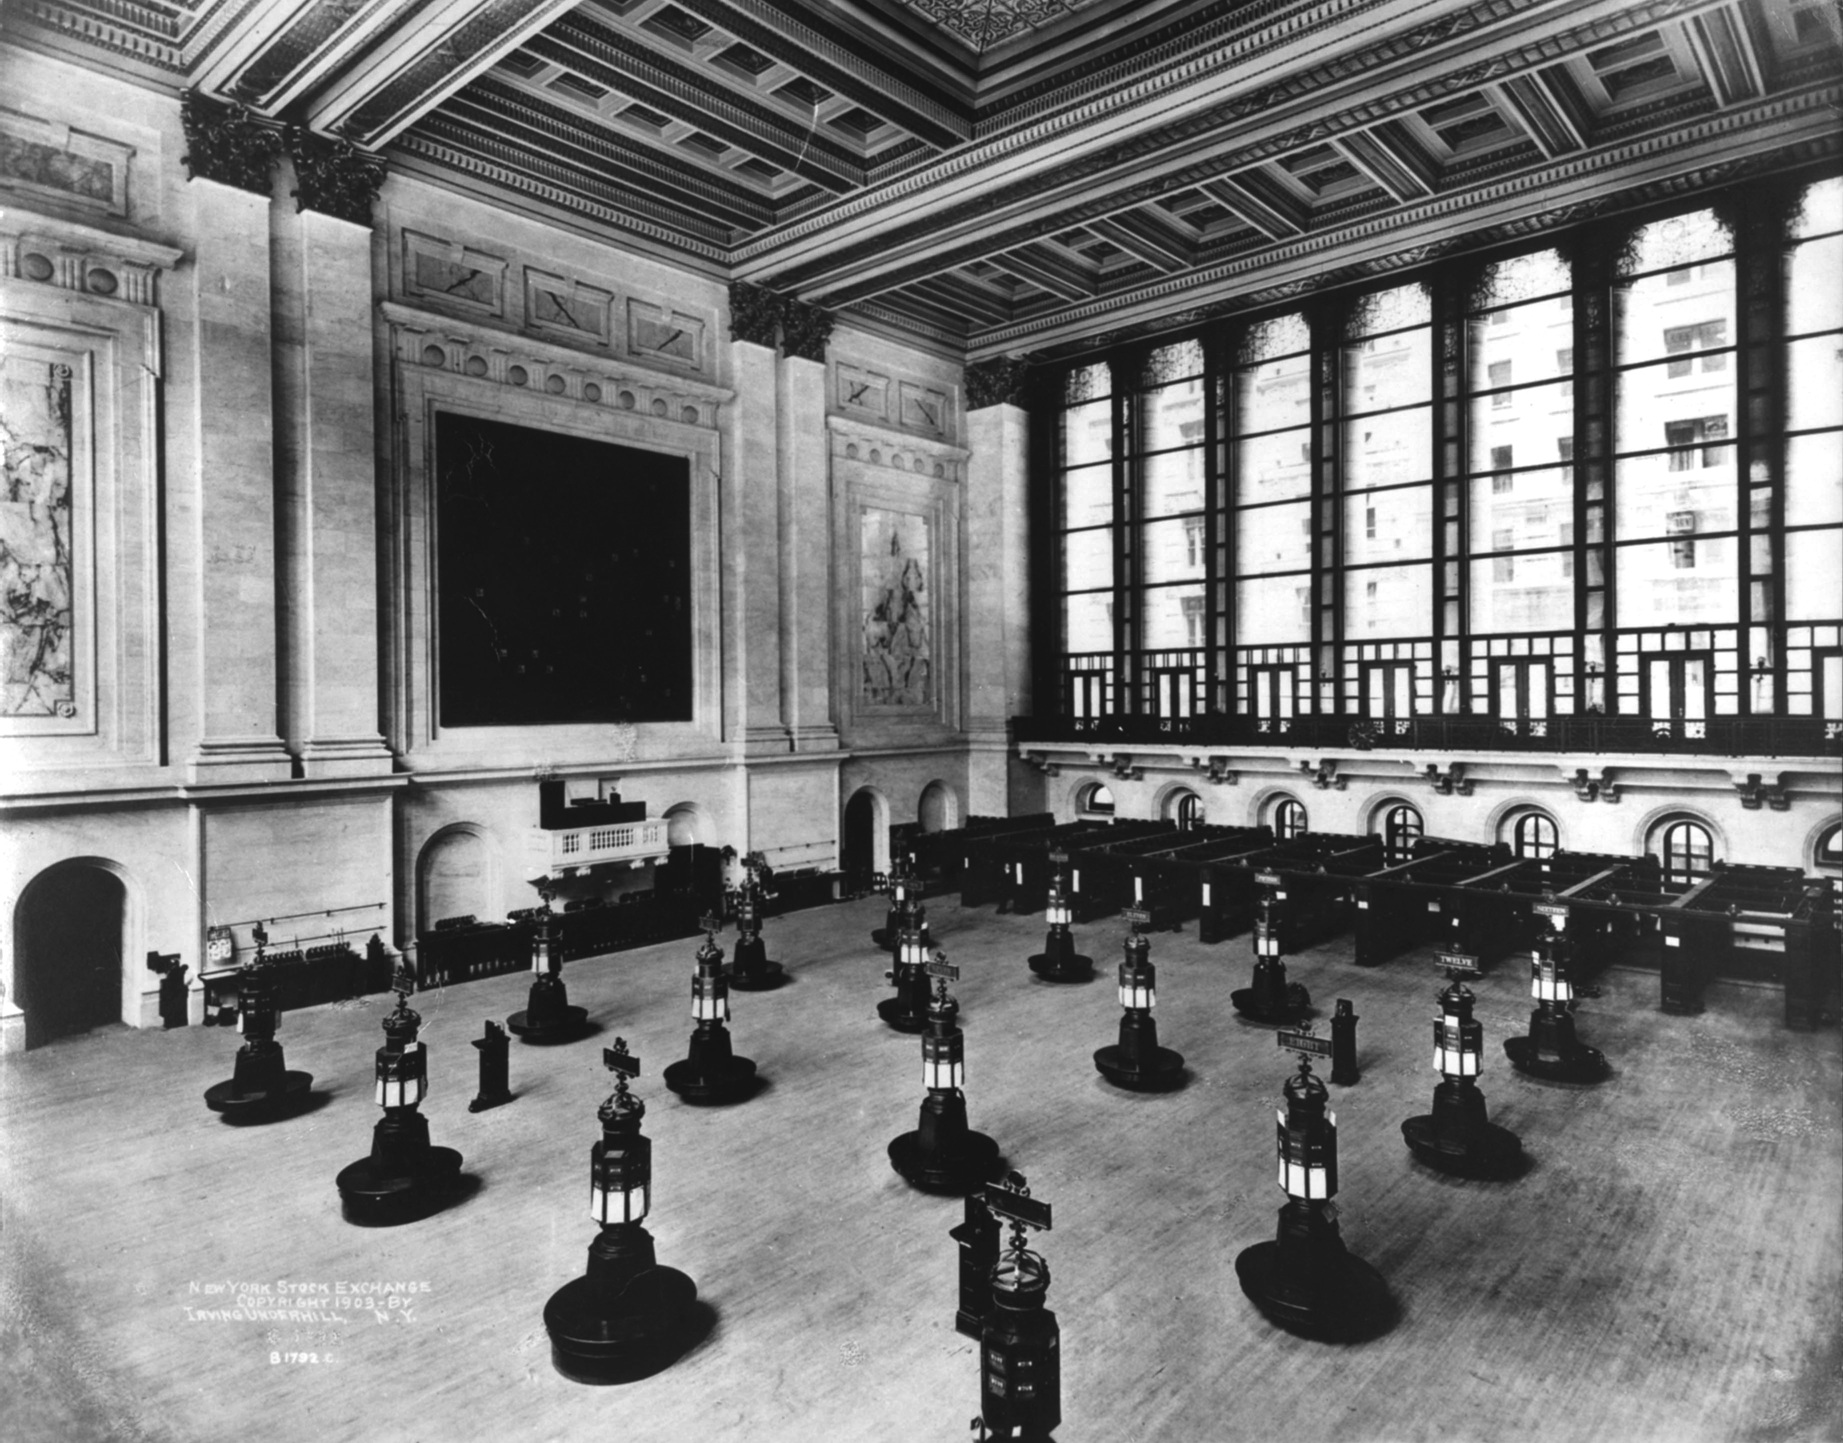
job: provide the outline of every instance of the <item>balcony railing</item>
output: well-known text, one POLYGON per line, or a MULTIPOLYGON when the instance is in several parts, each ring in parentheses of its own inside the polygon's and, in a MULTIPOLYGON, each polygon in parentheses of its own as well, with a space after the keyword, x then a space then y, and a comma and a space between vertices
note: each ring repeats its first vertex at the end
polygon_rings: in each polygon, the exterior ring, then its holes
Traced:
POLYGON ((1719 756, 1843 757, 1843 738, 1836 724, 1813 718, 1715 718, 1692 722, 1655 721, 1625 716, 1551 716, 1539 725, 1470 716, 1372 718, 1352 715, 1313 715, 1279 719, 1210 715, 1177 718, 1113 715, 1089 718, 1021 717, 1014 722, 1018 742, 1173 744, 1206 747, 1281 746, 1331 750, 1697 754, 1719 756))

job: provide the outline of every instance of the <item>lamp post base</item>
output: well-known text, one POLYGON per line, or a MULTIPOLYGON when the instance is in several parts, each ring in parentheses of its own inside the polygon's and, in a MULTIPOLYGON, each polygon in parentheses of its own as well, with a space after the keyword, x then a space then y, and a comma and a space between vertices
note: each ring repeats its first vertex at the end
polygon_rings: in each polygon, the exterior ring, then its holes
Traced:
POLYGON ((1393 1311, 1386 1283, 1374 1266, 1344 1251, 1338 1243, 1336 1257, 1325 1259, 1315 1286, 1301 1287, 1277 1241, 1263 1241, 1240 1252, 1234 1264, 1242 1290, 1268 1320, 1285 1329, 1312 1338, 1331 1341, 1354 1340, 1375 1335, 1386 1327, 1393 1311))
POLYGON ((1092 958, 1069 949, 1048 951, 1030 956, 1028 962, 1029 969, 1041 980, 1053 983, 1073 983, 1086 982, 1092 979, 1094 966, 1092 958))
POLYGON ((1507 1129, 1489 1122, 1475 1123, 1462 1132, 1440 1129, 1433 1114, 1411 1117, 1400 1124, 1404 1140, 1420 1162, 1448 1174, 1479 1179, 1504 1179, 1518 1175, 1526 1163, 1519 1137, 1507 1129))
POLYGON ((925 998, 918 1004, 913 997, 900 993, 877 1004, 878 1015, 888 1025, 899 1032, 918 1033, 925 1030, 928 1022, 927 1003, 925 998))
POLYGON ((585 1384, 608 1385, 643 1377, 670 1362, 686 1342, 691 1311, 697 1296, 696 1284, 685 1273, 669 1267, 652 1266, 636 1274, 620 1291, 611 1291, 604 1281, 583 1275, 554 1292, 544 1308, 544 1323, 551 1340, 553 1364, 565 1377, 585 1384))
POLYGON ((1579 1042, 1576 1038, 1572 1016, 1558 1008, 1546 1015, 1539 1005, 1532 1013, 1528 1035, 1506 1039, 1503 1045, 1509 1060, 1521 1072, 1545 1080, 1581 1083, 1597 1083, 1609 1075, 1610 1069, 1602 1052, 1579 1042))
POLYGON ((463 1155, 451 1148, 430 1146, 414 1166, 404 1169, 381 1167, 370 1155, 343 1168, 336 1178, 345 1220, 358 1226, 391 1226, 416 1220, 436 1210, 457 1185, 463 1155))
POLYGON ((1161 1091, 1173 1089, 1183 1081, 1183 1056, 1176 1051, 1160 1046, 1142 1050, 1136 1055, 1130 1055, 1128 1049, 1116 1044, 1098 1050, 1093 1054, 1095 1067, 1109 1082, 1126 1089, 1137 1091, 1161 1091))
POLYGON ((751 939, 745 938, 738 941, 728 979, 731 990, 750 991, 766 991, 779 987, 789 979, 783 964, 766 959, 764 943, 758 937, 751 939))
POLYGON ((688 1103, 699 1105, 716 1104, 740 1100, 752 1094, 758 1081, 756 1063, 745 1057, 731 1055, 720 1063, 709 1064, 689 1058, 670 1064, 663 1072, 664 1085, 688 1103))
POLYGON ((275 1117, 304 1101, 311 1086, 312 1074, 303 1071, 286 1070, 263 1080, 262 1084, 252 1087, 232 1079, 214 1085, 204 1093, 206 1107, 232 1121, 251 1121, 275 1117))
POLYGON ((960 1196, 981 1186, 996 1175, 999 1152, 998 1144, 985 1134, 969 1131, 956 1140, 952 1147, 925 1148, 919 1130, 902 1134, 889 1143, 887 1151, 894 1170, 913 1187, 932 1194, 960 1196))
POLYGON ((1285 1024, 1300 1020, 1311 1011, 1309 991, 1299 983, 1287 983, 1278 998, 1270 990, 1254 987, 1234 990, 1231 994, 1231 1004, 1239 1014, 1252 1020, 1270 1024, 1285 1024))
POLYGON ((548 1016, 536 1016, 532 1010, 517 1011, 507 1019, 507 1030, 527 1044, 553 1045, 576 1040, 590 1032, 586 1008, 570 1005, 548 1016))

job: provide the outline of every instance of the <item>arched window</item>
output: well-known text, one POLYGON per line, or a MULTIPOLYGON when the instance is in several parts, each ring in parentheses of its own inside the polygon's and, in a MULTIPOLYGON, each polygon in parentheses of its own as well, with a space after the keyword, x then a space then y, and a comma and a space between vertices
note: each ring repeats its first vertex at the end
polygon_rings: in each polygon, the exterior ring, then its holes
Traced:
POLYGON ((1384 817, 1382 833, 1387 855, 1391 863, 1397 863, 1408 859, 1415 841, 1423 835, 1424 827, 1423 820, 1419 811, 1407 804, 1398 804, 1389 808, 1384 817))
POLYGON ((1271 827, 1276 839, 1285 841, 1307 832, 1307 811, 1300 802, 1291 798, 1283 798, 1274 806, 1271 817, 1271 827))
POLYGON ((1109 789, 1102 784, 1094 783, 1085 787, 1079 795, 1078 810, 1083 814, 1113 816, 1115 809, 1114 799, 1109 789))
POLYGON ((1167 818, 1174 820, 1181 829, 1189 830, 1203 825, 1205 817, 1204 805, 1201 797, 1193 791, 1181 790, 1174 793, 1166 800, 1165 811, 1167 818))
POLYGON ((1713 855, 1713 840, 1708 828, 1697 822, 1686 818, 1666 822, 1655 835, 1665 881, 1687 884, 1710 874, 1713 855))
POLYGON ((1815 870, 1819 876, 1828 879, 1833 892, 1839 900, 1843 902, 1843 824, 1830 826, 1819 838, 1814 851, 1815 870))
POLYGON ((1519 859, 1544 859, 1553 855, 1558 848, 1558 834, 1555 822, 1547 815, 1538 811, 1529 811, 1515 817, 1513 824, 1511 840, 1514 853, 1519 859))

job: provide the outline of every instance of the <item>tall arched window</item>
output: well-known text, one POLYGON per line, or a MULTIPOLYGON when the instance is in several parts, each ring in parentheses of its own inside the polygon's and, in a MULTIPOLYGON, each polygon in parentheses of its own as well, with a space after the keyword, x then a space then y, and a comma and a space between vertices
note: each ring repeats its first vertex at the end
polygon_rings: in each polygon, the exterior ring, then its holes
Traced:
POLYGON ((1414 842, 1423 835, 1424 827, 1423 820, 1419 811, 1407 804, 1398 804, 1388 809, 1384 817, 1382 833, 1388 857, 1392 864, 1407 860, 1412 850, 1414 842))
POLYGON ((1514 854, 1521 859, 1543 859, 1552 856, 1558 848, 1558 834, 1555 822, 1547 815, 1538 811, 1530 811, 1515 817, 1511 837, 1514 854))
POLYGON ((1665 881, 1687 884, 1710 874, 1713 855, 1713 839, 1708 829, 1698 822, 1687 819, 1676 819, 1666 823, 1655 835, 1665 881))
POLYGON ((1094 783, 1084 788, 1079 795, 1078 810, 1084 814, 1112 816, 1115 810, 1115 802, 1110 790, 1102 784, 1094 783))
POLYGON ((1271 826, 1276 839, 1285 841, 1307 832, 1307 813, 1303 805, 1295 799, 1285 797, 1275 805, 1272 813, 1271 826))

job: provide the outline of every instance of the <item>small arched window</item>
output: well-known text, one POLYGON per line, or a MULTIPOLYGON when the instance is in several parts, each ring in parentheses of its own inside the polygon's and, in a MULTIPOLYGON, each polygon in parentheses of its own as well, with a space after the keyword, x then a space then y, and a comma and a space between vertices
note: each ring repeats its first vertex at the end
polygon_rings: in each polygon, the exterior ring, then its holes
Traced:
POLYGON ((1179 827, 1186 830, 1194 829, 1203 826, 1205 817, 1204 806, 1201 798, 1197 793, 1185 791, 1176 800, 1174 815, 1179 827))
POLYGON ((1114 798, 1107 787, 1098 783, 1093 783, 1084 788, 1079 797, 1078 810, 1084 814, 1112 816, 1115 810, 1114 798))
POLYGON ((1271 826, 1276 839, 1285 841, 1307 832, 1307 811, 1300 802, 1291 798, 1284 798, 1277 803, 1272 812, 1271 826))
POLYGON ((1677 819, 1665 823, 1655 835, 1665 881, 1686 884, 1709 875, 1713 857, 1713 838, 1708 828, 1693 820, 1677 819))
POLYGON ((1831 825, 1819 838, 1814 851, 1815 870, 1820 877, 1827 878, 1834 894, 1839 901, 1843 901, 1843 824, 1831 825))
POLYGON ((1515 818, 1512 829, 1512 845, 1514 853, 1519 859, 1544 859, 1552 856, 1558 848, 1558 834, 1555 822, 1547 815, 1538 811, 1529 811, 1515 818))
POLYGON ((1408 860, 1415 841, 1423 835, 1424 826, 1422 817, 1418 810, 1407 804, 1397 804, 1386 811, 1383 824, 1383 838, 1388 858, 1392 864, 1408 860))

